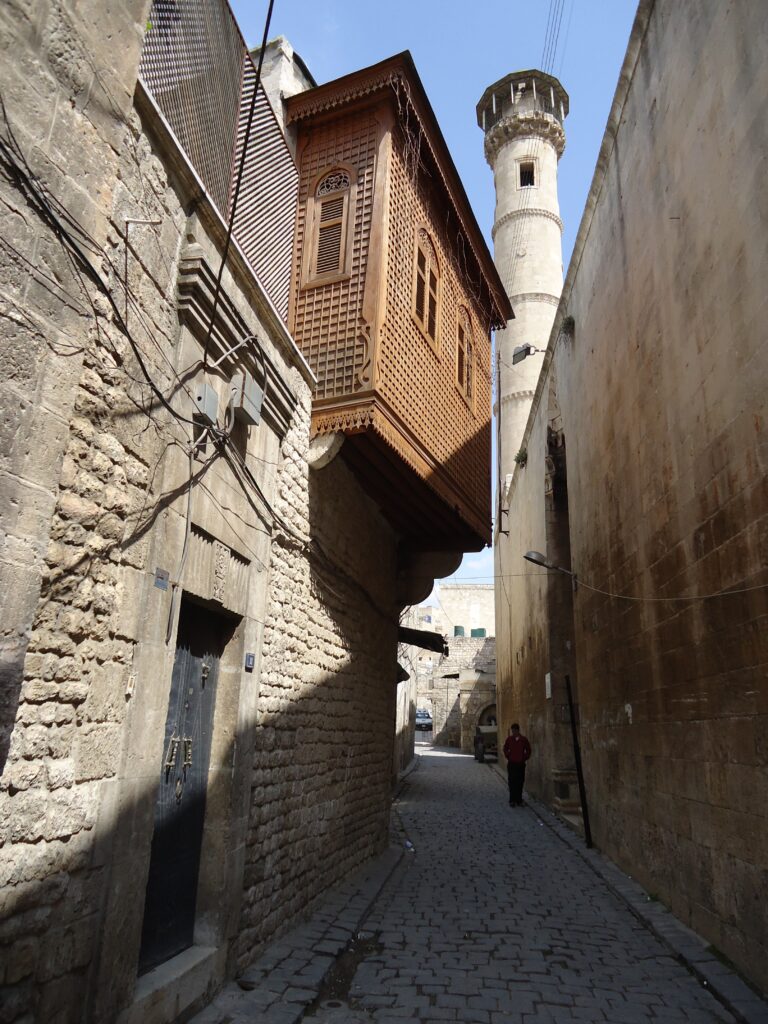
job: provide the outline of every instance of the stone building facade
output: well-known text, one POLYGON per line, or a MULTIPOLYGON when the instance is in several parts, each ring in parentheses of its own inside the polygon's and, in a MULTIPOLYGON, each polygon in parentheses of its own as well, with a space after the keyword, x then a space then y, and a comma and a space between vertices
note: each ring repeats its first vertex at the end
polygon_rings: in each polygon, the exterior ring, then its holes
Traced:
POLYGON ((430 711, 433 721, 432 741, 438 744, 456 747, 465 752, 472 752, 476 726, 495 718, 495 688, 494 585, 458 583, 440 583, 439 604, 414 606, 408 609, 402 620, 404 625, 445 636, 448 655, 407 645, 401 649, 401 662, 415 681, 414 707, 430 711))
POLYGON ((516 467, 510 490, 509 525, 514 575, 496 593, 507 628, 497 636, 500 727, 517 718, 534 745, 527 785, 537 796, 555 802, 559 771, 572 763, 564 680, 569 674, 575 690, 592 831, 595 843, 730 959, 763 990, 768 989, 765 894, 768 883, 768 736, 766 531, 768 527, 765 306, 767 215, 762 171, 768 147, 760 111, 768 83, 768 25, 759 5, 642 0, 636 19, 525 433, 527 464, 516 467), (576 573, 577 579, 523 561, 529 550, 541 552, 549 564, 576 573))
POLYGON ((168 1022, 192 1011, 336 880, 382 848, 387 836, 393 751, 398 610, 428 593, 436 570, 451 571, 455 552, 414 552, 404 561, 401 535, 336 441, 313 443, 312 418, 318 378, 286 325, 299 177, 276 117, 260 94, 254 129, 271 144, 244 156, 247 194, 218 283, 233 198, 231 179, 256 70, 225 4, 212 46, 215 60, 175 68, 197 103, 184 108, 181 84, 155 56, 171 36, 183 57, 187 22, 139 0, 108 10, 94 2, 8 4, 0 14, 4 51, 14 55, 1 68, 2 318, 2 668, 0 812, 0 999, 5 1020, 168 1022), (190 120, 219 100, 217 147, 203 148, 190 120), (263 168, 253 162, 267 149, 282 183, 280 204, 265 200, 263 168))
POLYGON ((439 745, 455 747, 467 753, 472 752, 475 728, 479 724, 489 724, 489 720, 495 717, 496 695, 496 670, 495 639, 491 637, 457 637, 449 640, 449 655, 439 657, 431 672, 418 675, 418 706, 431 711, 433 722, 433 742, 439 745))

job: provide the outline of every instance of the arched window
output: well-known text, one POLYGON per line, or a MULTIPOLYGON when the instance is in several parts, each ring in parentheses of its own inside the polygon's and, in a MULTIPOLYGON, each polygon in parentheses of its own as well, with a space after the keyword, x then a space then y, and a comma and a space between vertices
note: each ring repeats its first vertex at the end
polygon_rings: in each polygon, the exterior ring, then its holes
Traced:
POLYGON ((457 383, 462 393, 468 402, 472 405, 474 397, 474 345, 471 321, 468 311, 464 307, 460 307, 457 331, 456 365, 457 383))
POLYGON ((350 200, 352 185, 350 174, 346 169, 336 169, 322 177, 315 188, 312 217, 311 260, 309 274, 311 278, 334 277, 346 272, 348 223, 350 215, 350 200))
POLYGON ((439 267, 434 246, 428 233, 424 228, 420 228, 417 233, 416 260, 414 275, 414 289, 413 314, 417 323, 436 348, 438 344, 439 314, 439 296, 440 280, 439 267))

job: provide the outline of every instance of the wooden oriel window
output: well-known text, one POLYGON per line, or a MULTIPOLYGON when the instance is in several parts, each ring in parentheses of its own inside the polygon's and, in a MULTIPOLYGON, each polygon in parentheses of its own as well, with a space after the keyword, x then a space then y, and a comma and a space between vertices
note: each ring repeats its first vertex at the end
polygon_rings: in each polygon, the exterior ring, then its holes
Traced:
POLYGON ((310 241, 310 254, 309 279, 335 278, 347 272, 347 248, 352 182, 349 172, 344 169, 335 169, 320 180, 315 189, 312 206, 312 235, 310 241))
POLYGON ((434 346, 438 347, 439 307, 439 293, 440 281, 439 268, 434 246, 426 230, 420 227, 417 234, 416 259, 414 278, 414 291, 413 314, 418 325, 434 346))
POLYGON ((458 386, 468 403, 473 404, 474 396, 474 345, 470 318, 468 312, 463 307, 460 311, 457 332, 456 369, 458 386))

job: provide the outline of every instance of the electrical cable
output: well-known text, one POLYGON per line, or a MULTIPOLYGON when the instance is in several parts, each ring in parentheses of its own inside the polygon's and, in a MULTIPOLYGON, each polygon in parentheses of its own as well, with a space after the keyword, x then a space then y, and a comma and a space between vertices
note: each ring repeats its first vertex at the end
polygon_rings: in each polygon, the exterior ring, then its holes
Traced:
MULTIPOLYGON (((658 596, 650 597, 635 596, 616 593, 599 588, 586 582, 576 574, 574 574, 578 587, 583 587, 598 594, 614 599, 645 603, 678 602, 704 601, 768 589, 768 583, 742 588, 727 590, 700 595, 665 597, 658 596)), ((515 573, 493 574, 463 577, 461 582, 528 577, 544 577, 562 574, 555 570, 554 572, 538 573, 515 573)), ((573 575, 566 571, 562 571, 567 575, 573 575)))
MULTIPOLYGON (((177 420, 192 425, 194 421, 176 411, 152 377, 140 349, 128 328, 110 287, 90 261, 80 241, 89 239, 87 235, 73 220, 78 238, 66 227, 51 203, 46 190, 31 171, 17 144, 8 120, 4 101, 0 95, 0 107, 11 142, 0 136, 0 159, 10 179, 30 207, 50 229, 65 249, 75 260, 80 270, 105 298, 110 305, 115 323, 128 342, 148 386, 163 406, 177 420)), ((119 353, 112 351, 113 357, 122 368, 123 361, 119 353)))
POLYGON ((256 72, 247 123, 229 214, 226 237, 220 266, 216 281, 212 306, 204 343, 203 362, 204 370, 207 366, 209 346, 220 296, 222 279, 231 242, 243 175, 246 156, 248 149, 258 93, 261 82, 261 74, 274 4, 274 0, 269 0, 258 64, 256 72))

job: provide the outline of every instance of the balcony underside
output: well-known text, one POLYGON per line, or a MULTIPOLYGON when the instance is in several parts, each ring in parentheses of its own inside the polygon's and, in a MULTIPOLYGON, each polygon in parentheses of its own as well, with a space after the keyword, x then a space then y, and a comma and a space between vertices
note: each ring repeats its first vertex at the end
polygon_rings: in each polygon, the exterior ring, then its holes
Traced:
POLYGON ((344 433, 345 440, 341 453, 367 493, 378 506, 391 525, 411 548, 437 551, 479 551, 490 542, 490 513, 489 496, 483 495, 477 504, 488 504, 487 515, 483 514, 461 494, 440 466, 430 466, 427 457, 375 400, 330 406, 317 403, 313 412, 313 435, 344 433))

